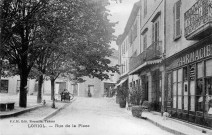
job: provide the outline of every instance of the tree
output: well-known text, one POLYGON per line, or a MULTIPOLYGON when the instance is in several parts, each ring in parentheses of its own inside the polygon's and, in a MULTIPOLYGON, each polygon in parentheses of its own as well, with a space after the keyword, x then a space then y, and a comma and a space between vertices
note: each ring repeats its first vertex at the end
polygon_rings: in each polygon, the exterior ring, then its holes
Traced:
POLYGON ((55 106, 54 101, 54 81, 60 76, 65 76, 71 79, 70 75, 74 76, 77 81, 82 81, 81 77, 85 76, 96 77, 103 80, 109 77, 105 71, 111 71, 116 72, 118 68, 115 66, 109 66, 110 60, 106 58, 110 56, 113 50, 108 48, 111 41, 115 39, 112 33, 114 32, 113 26, 116 24, 108 22, 106 10, 101 4, 98 9, 94 3, 88 3, 83 0, 79 0, 70 2, 71 1, 59 1, 60 4, 56 3, 56 8, 64 7, 62 11, 54 9, 56 15, 62 20, 64 28, 64 33, 61 33, 62 37, 65 37, 63 41, 59 43, 57 50, 51 51, 51 57, 46 57, 46 64, 48 63, 49 66, 45 66, 46 70, 45 75, 50 77, 51 82, 51 86, 53 103, 53 107, 55 106), (60 11, 59 13, 56 11, 60 11))
POLYGON ((45 16, 46 12, 47 1, 43 0, 4 0, 0 8, 2 12, 1 15, 1 19, 3 20, 1 30, 1 38, 2 36, 1 44, 4 45, 2 50, 6 57, 5 59, 9 60, 10 64, 14 65, 18 69, 18 73, 20 76, 20 92, 19 107, 27 107, 27 88, 26 90, 27 83, 27 79, 30 71, 34 63, 38 56, 42 53, 43 49, 41 48, 39 44, 36 44, 36 36, 41 30, 43 24, 42 19, 45 16))
MULTIPOLYGON (((108 48, 111 41, 115 39, 113 35, 115 23, 110 23, 107 18, 108 14, 103 4, 97 5, 95 3, 84 0, 51 0, 50 2, 46 0, 28 0, 24 1, 20 0, 11 0, 7 1, 3 1, 1 8, 2 13, 0 18, 3 18, 2 29, 1 33, 3 38, 1 42, 4 46, 3 52, 5 55, 4 59, 9 60, 10 70, 15 74, 19 74, 21 79, 20 94, 20 98, 19 107, 26 107, 27 103, 26 89, 27 81, 30 71, 36 71, 40 75, 47 75, 53 82, 58 76, 63 75, 67 76, 74 75, 76 79, 80 79, 80 77, 85 76, 96 77, 103 80, 109 77, 106 72, 110 71, 114 72, 118 70, 117 66, 109 66, 110 60, 106 58, 112 54, 112 50, 108 48)), ((54 83, 52 83, 52 94, 54 94, 54 83)))

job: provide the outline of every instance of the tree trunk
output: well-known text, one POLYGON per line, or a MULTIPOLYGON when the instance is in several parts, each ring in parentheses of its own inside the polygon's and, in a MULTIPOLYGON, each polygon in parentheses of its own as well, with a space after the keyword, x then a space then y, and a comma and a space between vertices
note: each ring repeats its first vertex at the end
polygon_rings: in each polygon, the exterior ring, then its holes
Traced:
POLYGON ((37 103, 41 103, 42 101, 42 89, 43 79, 44 81, 43 75, 40 75, 39 77, 38 84, 38 88, 37 99, 37 103))
POLYGON ((22 107, 27 107, 27 82, 28 74, 24 72, 22 72, 22 74, 20 76, 20 91, 19 106, 22 107))
POLYGON ((55 108, 55 85, 54 82, 55 84, 55 79, 52 79, 51 77, 51 96, 52 104, 52 108, 55 108))
MULTIPOLYGON (((1 78, 2 66, 2 61, 0 56, 0 92, 1 90, 1 78)), ((1 50, 0 52, 1 54, 1 50)), ((1 49, 1 48, 0 47, 0 49, 1 49)))

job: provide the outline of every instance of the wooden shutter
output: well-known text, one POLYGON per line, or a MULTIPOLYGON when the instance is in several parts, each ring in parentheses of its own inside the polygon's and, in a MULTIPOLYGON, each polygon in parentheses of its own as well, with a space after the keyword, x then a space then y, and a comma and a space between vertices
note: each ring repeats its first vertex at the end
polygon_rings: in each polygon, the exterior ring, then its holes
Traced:
POLYGON ((181 12, 180 13, 181 7, 181 0, 178 0, 174 5, 173 9, 174 21, 174 25, 173 23, 174 27, 174 39, 175 39, 181 36, 181 24, 180 20, 181 12))
POLYGON ((143 43, 144 47, 143 45, 143 51, 145 51, 147 47, 147 37, 146 32, 143 38, 143 43))
POLYGON ((157 31, 156 35, 157 33, 157 39, 156 40, 158 43, 159 39, 159 21, 157 21, 157 31))
POLYGON ((176 4, 175 2, 173 9, 173 39, 175 39, 175 17, 176 19, 175 14, 175 10, 176 4))
POLYGON ((137 21, 136 19, 135 28, 135 39, 137 36, 137 21))
POLYGON ((176 37, 179 37, 181 34, 181 29, 180 24, 181 26, 180 21, 180 11, 181 5, 181 1, 179 0, 176 4, 176 37))
POLYGON ((159 21, 156 22, 156 28, 155 26, 156 32, 155 31, 156 36, 155 39, 156 45, 156 49, 158 52, 159 48, 159 21))
POLYGON ((155 27, 153 22, 152 27, 152 43, 156 42, 155 41, 154 38, 155 40, 155 27))

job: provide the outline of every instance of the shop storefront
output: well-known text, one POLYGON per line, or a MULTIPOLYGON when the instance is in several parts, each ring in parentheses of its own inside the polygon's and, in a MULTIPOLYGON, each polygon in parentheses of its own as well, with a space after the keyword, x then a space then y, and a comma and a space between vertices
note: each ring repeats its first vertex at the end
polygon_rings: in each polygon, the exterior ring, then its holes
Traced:
POLYGON ((193 48, 191 48, 183 52, 177 56, 173 59, 168 61, 166 77, 165 105, 165 109, 170 112, 173 118, 175 118, 198 124, 199 125, 208 127, 212 128, 212 44, 208 44, 212 42, 206 42, 193 48))
POLYGON ((162 102, 162 75, 163 67, 160 62, 162 61, 160 61, 155 63, 151 63, 151 65, 149 60, 148 64, 142 67, 138 70, 133 73, 135 73, 139 74, 141 81, 142 99, 142 101, 149 101, 151 104, 151 110, 154 111, 161 112, 162 102))

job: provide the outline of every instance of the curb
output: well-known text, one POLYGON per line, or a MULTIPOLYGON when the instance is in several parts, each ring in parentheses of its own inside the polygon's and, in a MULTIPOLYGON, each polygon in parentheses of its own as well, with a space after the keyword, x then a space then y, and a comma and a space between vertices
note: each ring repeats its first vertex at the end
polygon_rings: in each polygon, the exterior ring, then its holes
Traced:
MULTIPOLYGON (((187 135, 187 134, 180 132, 176 130, 170 128, 166 126, 163 126, 162 124, 155 122, 155 121, 148 118, 147 119, 148 121, 152 123, 158 127, 160 127, 162 129, 167 131, 168 132, 172 133, 176 135, 187 135)), ((206 134, 208 135, 212 135, 212 132, 208 129, 206 129, 193 125, 190 124, 182 121, 180 121, 176 119, 170 118, 171 120, 177 122, 181 124, 183 124, 189 127, 199 131, 201 132, 206 131, 206 134)), ((151 113, 155 115, 161 115, 161 113, 156 112, 152 111, 151 113)))
POLYGON ((66 104, 53 112, 52 112, 43 118, 42 119, 42 120, 46 120, 49 119, 54 116, 62 110, 68 106, 76 100, 77 99, 73 99, 72 102, 66 104))
POLYGON ((147 119, 147 120, 155 125, 160 128, 167 131, 168 132, 172 133, 176 135, 188 135, 183 133, 170 128, 162 125, 148 118, 147 119))
POLYGON ((11 117, 14 117, 22 114, 28 112, 35 110, 44 106, 41 105, 39 105, 34 107, 28 108, 26 109, 21 111, 15 112, 14 112, 7 114, 0 115, 0 119, 11 117))
POLYGON ((207 135, 212 135, 212 133, 211 129, 200 127, 196 125, 192 125, 191 123, 184 122, 177 119, 172 118, 170 119, 181 124, 183 124, 189 127, 199 131, 201 132, 205 131, 207 135))

